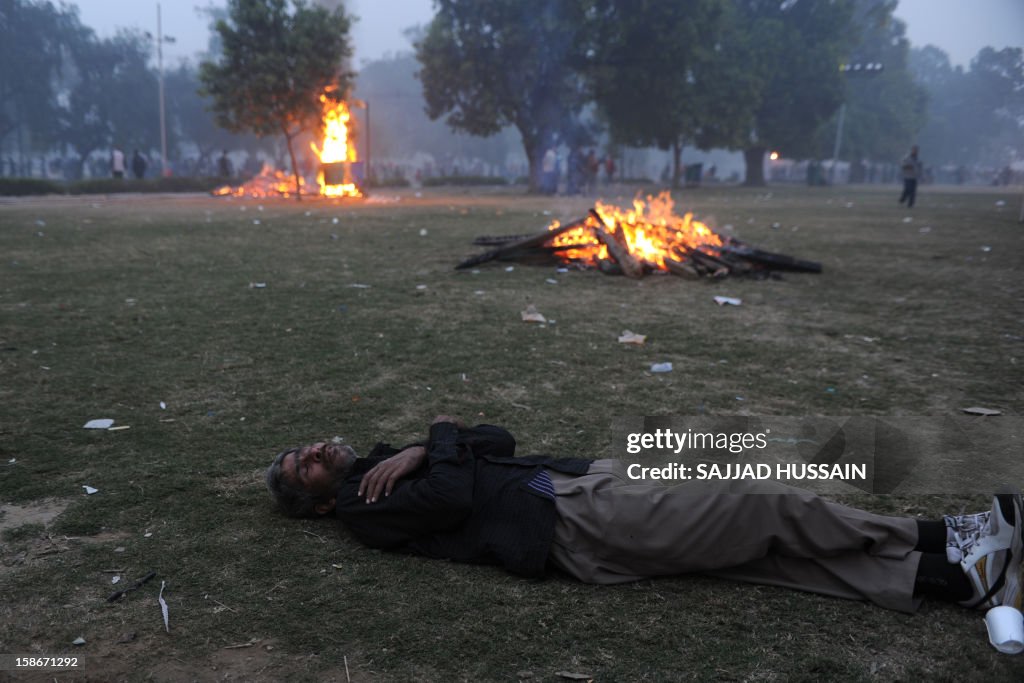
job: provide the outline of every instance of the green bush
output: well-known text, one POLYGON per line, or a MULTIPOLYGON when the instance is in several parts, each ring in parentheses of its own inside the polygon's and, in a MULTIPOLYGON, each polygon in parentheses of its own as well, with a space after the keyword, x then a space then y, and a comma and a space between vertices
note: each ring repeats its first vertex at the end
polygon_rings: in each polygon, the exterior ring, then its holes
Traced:
POLYGON ((54 194, 64 194, 65 188, 61 183, 45 179, 0 177, 0 196, 20 196, 54 194))
POLYGON ((441 176, 424 178, 422 182, 423 186, 429 187, 457 185, 468 186, 506 185, 507 181, 503 178, 498 176, 452 175, 454 176, 441 176))
POLYGON ((367 184, 368 187, 410 187, 410 182, 407 178, 400 176, 394 177, 381 177, 383 178, 371 177, 367 184))
POLYGON ((125 179, 105 178, 82 180, 70 184, 67 191, 73 195, 129 193, 163 193, 186 192, 207 192, 223 185, 237 182, 233 180, 215 177, 168 177, 151 179, 125 179))

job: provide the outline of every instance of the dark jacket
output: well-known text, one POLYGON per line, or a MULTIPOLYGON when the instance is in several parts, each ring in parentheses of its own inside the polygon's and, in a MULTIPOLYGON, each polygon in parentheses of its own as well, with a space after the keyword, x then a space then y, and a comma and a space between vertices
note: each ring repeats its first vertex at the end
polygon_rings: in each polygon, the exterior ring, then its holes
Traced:
POLYGON ((571 474, 586 474, 592 459, 533 456, 514 458, 515 440, 501 427, 483 425, 461 431, 448 422, 431 426, 425 465, 396 483, 391 495, 369 505, 357 495, 362 476, 380 461, 400 451, 379 443, 368 457, 357 460, 350 475, 337 493, 336 514, 360 541, 371 547, 469 563, 497 564, 514 573, 529 576, 543 575, 550 547, 556 515, 554 501, 526 486, 542 467, 571 474))

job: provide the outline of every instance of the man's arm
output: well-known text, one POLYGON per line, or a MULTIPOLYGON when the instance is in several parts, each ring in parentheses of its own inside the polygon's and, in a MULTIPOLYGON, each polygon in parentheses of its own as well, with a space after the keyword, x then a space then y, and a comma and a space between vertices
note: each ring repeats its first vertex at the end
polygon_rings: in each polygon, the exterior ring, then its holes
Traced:
MULTIPOLYGON (((339 493, 336 508, 338 517, 368 546, 383 548, 396 547, 422 535, 449 529, 461 523, 470 513, 472 505, 474 466, 468 447, 457 443, 458 427, 444 415, 433 422, 425 452, 428 469, 426 476, 402 483, 394 488, 390 495, 374 501, 362 498, 355 483, 345 485, 339 493)), ((417 456, 413 454, 406 457, 412 460, 417 456)))
MULTIPOLYGON (((364 475, 360 483, 358 495, 369 503, 375 503, 381 496, 389 496, 398 480, 416 471, 426 460, 426 447, 419 444, 413 444, 375 466, 364 475)), ((513 457, 516 445, 514 437, 505 429, 491 425, 478 425, 472 428, 466 428, 464 424, 455 418, 443 415, 435 418, 433 424, 446 421, 455 424, 458 429, 458 442, 469 446, 474 456, 492 455, 499 457, 513 457)))

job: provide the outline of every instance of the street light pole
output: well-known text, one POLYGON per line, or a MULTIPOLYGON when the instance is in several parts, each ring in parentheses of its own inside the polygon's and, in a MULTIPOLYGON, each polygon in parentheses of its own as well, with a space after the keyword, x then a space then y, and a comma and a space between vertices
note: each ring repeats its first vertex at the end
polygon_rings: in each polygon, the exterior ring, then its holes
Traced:
POLYGON ((168 177, 167 158, 166 128, 165 115, 165 102, 162 60, 162 46, 163 42, 162 27, 161 8, 160 3, 157 3, 157 41, 158 63, 159 107, 160 132, 161 142, 161 171, 162 177, 168 177))
MULTIPOLYGON (((830 182, 834 184, 836 180, 836 172, 844 125, 846 108, 845 99, 840 108, 837 123, 837 129, 832 158, 831 166, 829 170, 830 178, 830 182)), ((844 64, 840 65, 840 71, 846 73, 872 75, 877 75, 883 70, 884 66, 880 63, 870 62, 872 63, 864 63, 844 64)))

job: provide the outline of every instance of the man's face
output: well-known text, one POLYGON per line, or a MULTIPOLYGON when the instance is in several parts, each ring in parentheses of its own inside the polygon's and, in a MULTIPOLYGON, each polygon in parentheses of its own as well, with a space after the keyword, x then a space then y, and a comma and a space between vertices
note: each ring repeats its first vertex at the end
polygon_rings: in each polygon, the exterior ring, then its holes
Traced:
POLYGON ((316 496, 329 496, 334 493, 339 483, 344 479, 356 458, 354 451, 349 446, 319 442, 301 448, 285 457, 281 463, 283 475, 293 483, 316 496))

